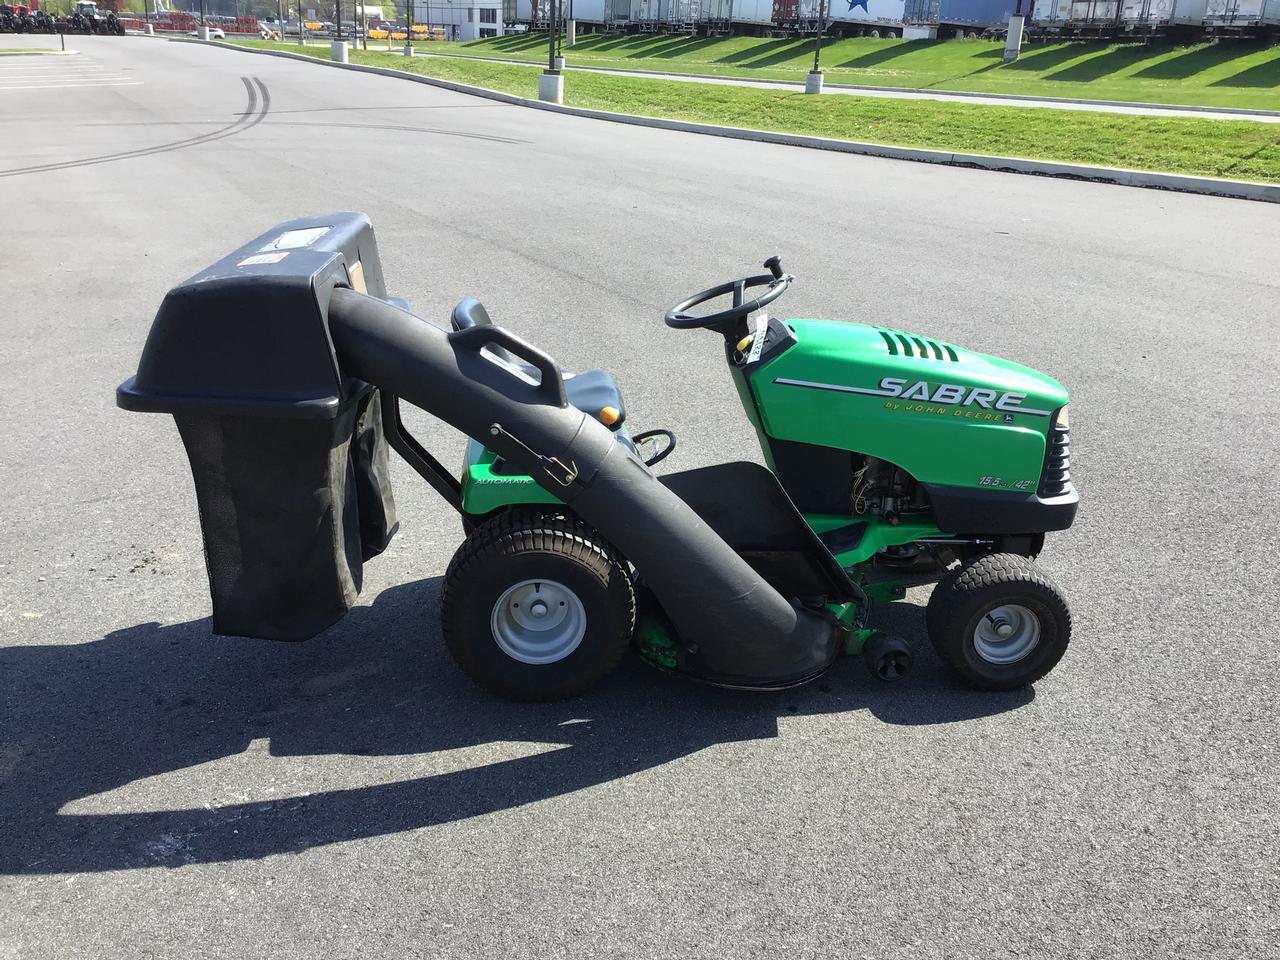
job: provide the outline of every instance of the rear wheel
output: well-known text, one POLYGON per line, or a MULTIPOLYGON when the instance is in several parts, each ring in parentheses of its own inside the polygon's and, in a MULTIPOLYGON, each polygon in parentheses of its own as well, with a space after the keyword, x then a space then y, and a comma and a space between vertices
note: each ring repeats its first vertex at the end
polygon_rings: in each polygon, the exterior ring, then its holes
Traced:
POLYGON ((594 685, 618 663, 630 643, 635 617, 635 597, 629 573, 615 551, 594 530, 573 517, 515 511, 495 518, 478 527, 459 548, 446 572, 442 602, 443 631, 447 647, 458 665, 479 685, 505 698, 522 701, 551 701, 576 695, 594 685))
POLYGON ((987 554, 964 564, 937 584, 925 611, 928 635, 940 658, 969 685, 988 690, 1010 690, 1030 684, 1046 675, 1065 654, 1071 635, 1071 617, 1065 599, 1054 583, 1030 560, 1017 554, 987 554))

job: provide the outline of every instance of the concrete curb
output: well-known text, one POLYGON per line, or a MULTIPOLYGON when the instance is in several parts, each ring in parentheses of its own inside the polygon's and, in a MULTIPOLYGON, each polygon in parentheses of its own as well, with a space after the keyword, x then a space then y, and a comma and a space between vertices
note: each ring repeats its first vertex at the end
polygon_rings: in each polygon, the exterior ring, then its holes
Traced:
POLYGON ((1024 159, 891 146, 804 135, 773 132, 625 114, 547 103, 477 87, 382 67, 348 63, 342 64, 290 52, 260 49, 213 41, 206 42, 187 38, 170 38, 171 42, 202 43, 241 52, 271 56, 407 80, 517 106, 587 118, 674 131, 886 158, 1074 179, 1267 202, 1280 203, 1280 185, 1024 159))
MULTIPOLYGON (((1280 117, 1280 111, 1257 110, 1240 108, 1102 100, 962 91, 825 82, 825 88, 886 93, 917 94, 931 100, 930 94, 959 98, 1008 100, 1013 107, 1021 102, 1149 109, 1177 114, 1183 112, 1239 115, 1245 117, 1280 117)), ((762 78, 747 78, 707 74, 675 74, 638 68, 619 68, 571 65, 565 67, 566 71, 592 72, 624 76, 633 74, 660 79, 700 79, 729 84, 736 80, 802 90, 805 82, 762 78)), ((482 57, 453 54, 424 53, 420 56, 537 67, 539 64, 514 59, 482 57)))

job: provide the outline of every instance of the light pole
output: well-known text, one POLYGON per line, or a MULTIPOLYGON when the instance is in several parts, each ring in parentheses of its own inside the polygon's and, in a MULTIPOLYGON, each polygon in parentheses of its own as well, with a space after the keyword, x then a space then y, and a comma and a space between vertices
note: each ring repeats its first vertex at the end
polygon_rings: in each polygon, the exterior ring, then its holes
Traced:
POLYGON ((558 11, 557 0, 541 0, 550 4, 548 24, 548 67, 539 77, 538 94, 540 100, 560 104, 563 99, 563 74, 559 68, 561 64, 557 56, 557 33, 558 11))
POLYGON ((548 52, 548 70, 554 72, 555 68, 555 58, 556 54, 554 25, 555 21, 555 4, 556 0, 544 0, 548 5, 548 17, 547 24, 549 45, 548 52))
POLYGON ((336 35, 331 44, 331 61, 344 64, 348 62, 348 49, 343 37, 342 26, 342 0, 336 0, 335 4, 336 20, 336 35))
POLYGON ((814 49, 814 58, 812 70, 807 76, 805 90, 806 94, 818 94, 822 92, 823 82, 823 76, 820 65, 820 56, 826 8, 825 0, 817 0, 818 5, 814 49))
POLYGON ((553 68, 558 71, 563 70, 564 65, 563 44, 565 23, 564 10, 564 0, 553 0, 551 9, 554 28, 554 56, 552 64, 553 68))

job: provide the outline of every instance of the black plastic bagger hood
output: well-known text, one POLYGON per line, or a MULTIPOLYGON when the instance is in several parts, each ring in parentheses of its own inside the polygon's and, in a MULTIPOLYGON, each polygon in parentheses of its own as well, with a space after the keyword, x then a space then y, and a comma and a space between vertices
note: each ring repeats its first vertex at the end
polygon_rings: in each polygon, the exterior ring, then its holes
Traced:
POLYGON ((603 425, 567 404, 558 366, 545 354, 498 326, 450 332, 386 301, 371 225, 362 214, 344 213, 293 221, 263 235, 169 292, 158 313, 136 375, 119 387, 118 403, 126 409, 174 413, 192 460, 209 563, 215 631, 289 639, 305 637, 335 621, 355 601, 361 563, 379 551, 394 530, 394 510, 385 471, 386 447, 375 404, 393 407, 400 397, 480 441, 523 470, 609 540, 633 564, 689 647, 696 672, 718 682, 755 686, 787 685, 808 679, 828 668, 839 648, 839 631, 833 619, 781 595, 603 425), (495 343, 540 370, 540 384, 516 376, 481 351, 495 343))

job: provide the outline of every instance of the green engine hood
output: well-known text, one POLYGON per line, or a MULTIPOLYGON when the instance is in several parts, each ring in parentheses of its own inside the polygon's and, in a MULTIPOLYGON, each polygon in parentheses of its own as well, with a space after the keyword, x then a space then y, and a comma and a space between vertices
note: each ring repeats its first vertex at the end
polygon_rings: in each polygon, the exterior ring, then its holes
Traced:
POLYGON ((788 320, 797 342, 746 371, 757 408, 760 426, 768 437, 856 451, 895 463, 923 482, 959 486, 1035 490, 1043 466, 1046 438, 1055 413, 1069 401, 1067 391, 1054 380, 1025 366, 910 333, 860 324, 817 320, 788 320))

